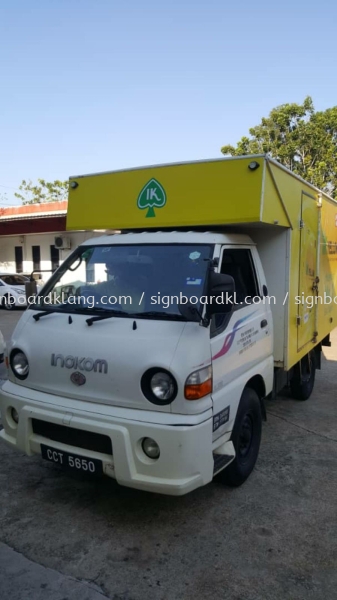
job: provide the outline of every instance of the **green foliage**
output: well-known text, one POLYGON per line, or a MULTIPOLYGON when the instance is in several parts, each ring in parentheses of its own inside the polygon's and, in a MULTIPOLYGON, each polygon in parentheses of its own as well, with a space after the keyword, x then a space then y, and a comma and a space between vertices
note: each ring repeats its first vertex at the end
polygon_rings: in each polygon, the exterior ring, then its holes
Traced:
POLYGON ((315 112, 312 99, 308 96, 301 105, 295 103, 278 106, 271 111, 268 117, 261 120, 261 124, 254 127, 249 130, 250 137, 242 137, 235 148, 229 144, 221 148, 221 152, 226 155, 268 154, 279 162, 317 187, 333 196, 337 196, 337 106, 320 112, 315 112))
POLYGON ((31 181, 25 181, 24 179, 19 187, 21 193, 15 193, 15 196, 21 200, 23 204, 32 204, 37 203, 59 201, 67 199, 69 185, 68 181, 62 181, 56 180, 53 182, 47 182, 42 179, 38 179, 38 184, 34 185, 31 181))

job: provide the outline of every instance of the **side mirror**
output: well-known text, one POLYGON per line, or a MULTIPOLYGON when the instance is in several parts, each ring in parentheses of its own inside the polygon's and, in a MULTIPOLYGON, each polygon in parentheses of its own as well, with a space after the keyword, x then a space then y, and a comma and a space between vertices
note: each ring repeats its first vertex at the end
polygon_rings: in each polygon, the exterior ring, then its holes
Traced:
POLYGON ((25 288, 27 303, 28 305, 32 303, 32 299, 30 302, 29 299, 31 299, 37 295, 37 284, 36 280, 32 280, 25 283, 25 288))
POLYGON ((222 314, 231 312, 233 308, 235 299, 235 283, 233 278, 228 275, 211 272, 209 277, 208 294, 208 302, 207 311, 209 315, 218 314, 222 314))

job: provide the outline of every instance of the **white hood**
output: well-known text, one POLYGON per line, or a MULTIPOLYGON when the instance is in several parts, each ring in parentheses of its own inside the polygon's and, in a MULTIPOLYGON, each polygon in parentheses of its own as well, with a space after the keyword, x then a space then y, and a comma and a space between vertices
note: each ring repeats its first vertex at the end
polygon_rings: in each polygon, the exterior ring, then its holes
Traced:
POLYGON ((211 364, 210 354, 209 331, 195 323, 149 319, 113 318, 95 322, 89 327, 86 322, 88 315, 52 313, 35 321, 32 316, 38 311, 26 310, 13 334, 9 349, 18 348, 26 354, 29 362, 29 375, 25 381, 16 380, 11 372, 9 377, 18 384, 40 391, 62 396, 98 403, 146 410, 181 413, 201 412, 210 406, 211 400, 207 398, 194 402, 189 402, 184 399, 184 386, 187 376, 202 364, 211 364), (145 371, 153 366, 169 370, 178 382, 178 395, 172 404, 161 406, 155 405, 145 398, 140 387, 141 378, 145 371))

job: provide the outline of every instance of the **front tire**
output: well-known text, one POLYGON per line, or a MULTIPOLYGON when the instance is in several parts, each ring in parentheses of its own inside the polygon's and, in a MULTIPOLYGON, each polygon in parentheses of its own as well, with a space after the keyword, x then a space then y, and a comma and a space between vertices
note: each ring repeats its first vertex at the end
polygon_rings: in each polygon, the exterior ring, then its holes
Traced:
POLYGON ((231 438, 236 452, 236 456, 229 466, 220 473, 218 477, 225 484, 235 487, 242 485, 253 471, 258 455, 260 446, 262 430, 262 417, 260 400, 256 392, 250 388, 245 388, 242 394, 231 438))
POLYGON ((3 299, 3 305, 5 309, 9 310, 13 310, 15 303, 15 298, 9 294, 6 294, 3 299))

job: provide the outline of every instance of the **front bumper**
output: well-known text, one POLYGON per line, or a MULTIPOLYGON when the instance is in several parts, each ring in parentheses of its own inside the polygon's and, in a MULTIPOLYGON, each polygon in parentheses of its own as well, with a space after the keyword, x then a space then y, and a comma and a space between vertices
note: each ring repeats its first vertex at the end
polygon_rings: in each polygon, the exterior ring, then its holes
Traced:
POLYGON ((49 445, 57 450, 76 454, 85 458, 95 458, 102 461, 104 474, 115 479, 121 485, 158 493, 173 495, 183 495, 212 481, 214 466, 212 448, 212 419, 208 410, 205 414, 204 420, 195 425, 195 417, 181 416, 182 424, 168 425, 153 422, 155 413, 147 420, 139 420, 140 412, 143 419, 147 418, 146 411, 139 411, 116 409, 115 414, 113 408, 101 405, 78 402, 79 409, 74 409, 74 401, 66 398, 38 392, 7 382, 0 391, 0 407, 4 429, 0 433, 0 437, 10 446, 24 452, 28 455, 41 454, 41 444, 49 445), (110 437, 113 451, 112 455, 82 448, 59 441, 54 441, 33 432, 33 419, 41 420, 49 423, 104 435, 110 437), (144 437, 152 437, 160 446, 160 457, 156 460, 149 459, 142 450, 141 442, 144 437), (13 406, 19 414, 19 424, 15 423, 10 415, 13 406), (23 397, 25 390, 30 397, 23 397))

